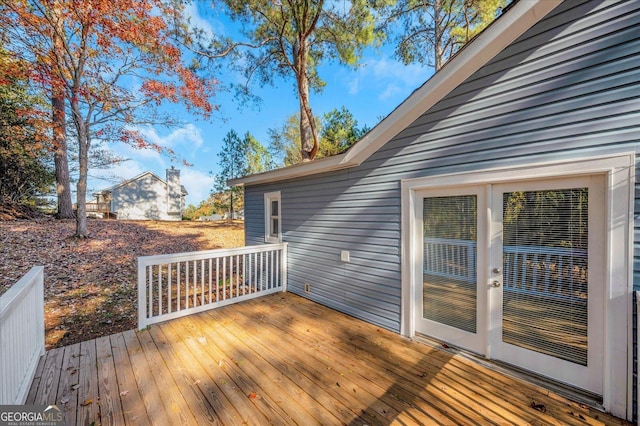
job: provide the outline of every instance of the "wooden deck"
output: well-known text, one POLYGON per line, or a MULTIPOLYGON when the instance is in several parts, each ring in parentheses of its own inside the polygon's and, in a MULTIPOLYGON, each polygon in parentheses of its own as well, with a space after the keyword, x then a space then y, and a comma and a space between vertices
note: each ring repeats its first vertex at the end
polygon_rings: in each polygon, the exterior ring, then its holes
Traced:
POLYGON ((28 397, 27 404, 55 404, 64 409, 67 424, 190 424, 255 425, 272 424, 327 425, 428 424, 570 424, 626 424, 621 420, 571 401, 538 387, 497 373, 461 356, 409 340, 288 293, 281 293, 155 325, 142 332, 129 331, 47 352, 41 361, 28 397))

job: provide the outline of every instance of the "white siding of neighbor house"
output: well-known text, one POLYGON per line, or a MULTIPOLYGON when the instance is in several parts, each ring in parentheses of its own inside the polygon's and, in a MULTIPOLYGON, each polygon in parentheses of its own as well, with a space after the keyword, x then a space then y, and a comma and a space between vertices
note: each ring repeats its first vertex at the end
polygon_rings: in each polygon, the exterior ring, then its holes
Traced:
MULTIPOLYGON (((640 144, 640 1, 580 1, 566 1, 360 165, 349 169, 269 184, 246 186, 245 191, 245 229, 247 245, 264 244, 264 192, 281 191, 282 240, 289 243, 288 290, 396 332, 400 330, 401 297, 400 182, 404 179, 555 160, 577 158, 622 151, 639 151, 640 144), (340 262, 341 249, 350 251, 350 263, 340 262), (310 284, 310 293, 304 293, 304 284, 310 284)), ((635 284, 640 289, 640 220, 636 219, 636 238, 635 284)), ((640 217, 640 187, 636 189, 636 217, 640 217)))
POLYGON ((133 220, 180 220, 182 216, 168 213, 168 204, 167 185, 153 174, 149 173, 113 189, 112 194, 112 211, 116 213, 118 219, 133 220))

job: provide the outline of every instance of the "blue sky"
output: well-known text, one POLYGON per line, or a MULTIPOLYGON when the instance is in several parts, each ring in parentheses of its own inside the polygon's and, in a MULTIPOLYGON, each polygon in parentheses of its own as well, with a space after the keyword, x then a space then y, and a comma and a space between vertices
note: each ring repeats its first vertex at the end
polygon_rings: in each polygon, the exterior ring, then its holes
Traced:
MULTIPOLYGON (((213 177, 209 174, 218 172, 218 153, 227 132, 233 129, 241 136, 248 131, 264 145, 268 144, 267 129, 281 126, 289 116, 298 111, 298 102, 293 79, 277 81, 275 86, 253 86, 253 92, 263 99, 259 105, 241 107, 230 92, 220 93, 211 101, 220 107, 220 112, 207 122, 190 115, 185 110, 172 106, 174 113, 188 124, 181 127, 169 129, 158 127, 140 129, 150 141, 171 149, 193 166, 187 167, 151 150, 140 150, 116 143, 104 147, 130 160, 104 171, 91 169, 88 185, 89 193, 110 186, 120 180, 127 179, 149 170, 164 179, 166 169, 173 165, 181 170, 181 181, 189 193, 186 203, 195 205, 207 198, 213 187, 213 177), (107 177, 118 176, 115 181, 107 177)), ((432 69, 418 65, 406 66, 394 59, 390 47, 367 50, 361 65, 357 70, 334 64, 324 64, 319 71, 320 76, 327 84, 320 94, 311 93, 311 106, 315 115, 319 116, 335 108, 346 107, 357 119, 359 128, 365 125, 372 127, 383 117, 388 114, 432 75, 432 69)), ((212 31, 228 33, 233 31, 232 24, 204 9, 191 6, 190 13, 195 23, 212 31)), ((239 80, 239 76, 224 72, 215 77, 224 84, 239 80)))

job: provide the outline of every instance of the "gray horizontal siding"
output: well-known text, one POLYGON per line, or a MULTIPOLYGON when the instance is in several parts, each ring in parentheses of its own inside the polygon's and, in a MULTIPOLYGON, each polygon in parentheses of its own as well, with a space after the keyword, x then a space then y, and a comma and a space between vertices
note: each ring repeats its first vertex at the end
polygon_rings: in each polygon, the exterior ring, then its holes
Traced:
MULTIPOLYGON (((404 179, 496 167, 603 154, 623 149, 638 150, 640 134, 640 2, 634 1, 567 1, 497 56, 358 167, 330 173, 266 185, 246 187, 246 234, 248 243, 261 244, 264 239, 263 193, 281 189, 283 238, 290 243, 289 284, 292 291, 347 313, 395 331, 399 331, 401 278, 400 219, 400 181, 404 179), (340 262, 340 250, 350 250, 351 263, 340 262), (311 292, 304 294, 304 284, 311 285, 311 292)), ((634 272, 636 286, 640 289, 640 239, 636 238, 634 272)), ((640 237, 640 187, 636 193, 636 234, 640 237)))

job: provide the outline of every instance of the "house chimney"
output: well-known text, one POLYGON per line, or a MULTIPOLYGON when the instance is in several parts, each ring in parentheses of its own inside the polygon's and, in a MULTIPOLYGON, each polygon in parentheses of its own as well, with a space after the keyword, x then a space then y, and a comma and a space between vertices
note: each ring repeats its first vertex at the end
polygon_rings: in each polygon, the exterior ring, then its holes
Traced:
POLYGON ((170 215, 174 215, 181 216, 181 193, 180 174, 180 170, 176 169, 172 166, 171 168, 166 170, 167 194, 167 213, 170 215))

